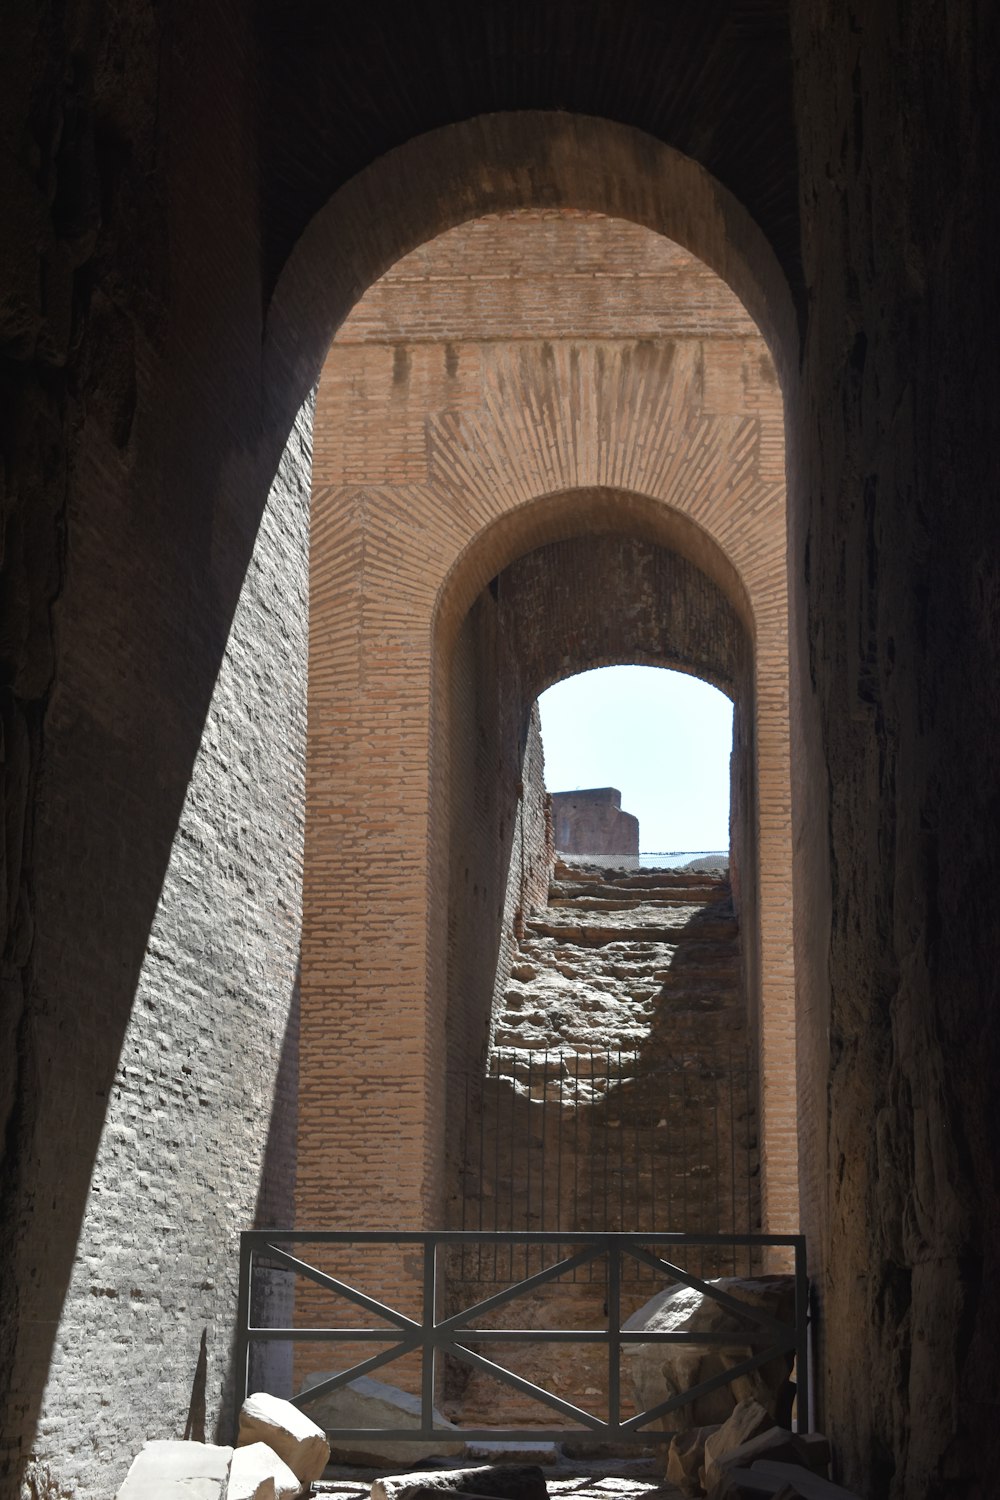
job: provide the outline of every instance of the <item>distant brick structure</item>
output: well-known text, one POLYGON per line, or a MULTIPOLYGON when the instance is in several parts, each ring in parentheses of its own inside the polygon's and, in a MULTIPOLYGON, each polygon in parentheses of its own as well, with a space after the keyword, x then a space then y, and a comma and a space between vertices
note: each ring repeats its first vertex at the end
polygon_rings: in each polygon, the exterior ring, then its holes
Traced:
POLYGON ((558 853, 574 855, 620 855, 627 861, 637 863, 639 854, 639 821, 635 816, 621 809, 621 793, 617 788, 608 787, 553 793, 551 798, 555 848, 558 853))

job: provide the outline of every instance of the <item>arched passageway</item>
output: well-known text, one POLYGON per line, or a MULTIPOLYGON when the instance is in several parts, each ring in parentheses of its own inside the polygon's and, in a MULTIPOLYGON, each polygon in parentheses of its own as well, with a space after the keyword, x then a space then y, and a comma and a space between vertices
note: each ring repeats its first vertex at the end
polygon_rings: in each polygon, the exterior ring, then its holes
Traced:
MULTIPOLYGON (((747 746, 753 745, 752 863, 759 874, 747 892, 749 989, 760 1020, 765 1220, 776 1231, 797 1228, 782 414, 779 387, 765 344, 736 297, 692 255, 636 226, 588 213, 542 212, 470 222, 406 258, 362 299, 331 349, 318 390, 314 463, 310 707, 303 964, 303 1056, 298 1215, 303 1224, 335 1212, 337 1224, 442 1222, 448 1189, 447 1110, 440 1069, 448 1050, 448 892, 458 864, 448 829, 463 824, 454 795, 462 741, 452 722, 456 654, 471 605, 490 581, 534 548, 567 566, 573 538, 615 538, 674 557, 674 606, 653 589, 646 602, 653 632, 677 624, 687 574, 721 599, 745 642, 741 666, 747 746), (390 1128, 371 1131, 365 1107, 385 1086, 372 1054, 391 1072, 395 1119, 390 1128), (553 309, 556 265, 574 291, 553 309), (580 295, 577 267, 595 289, 580 295)), ((533 696, 573 660, 581 667, 603 628, 594 607, 589 647, 552 635, 564 663, 536 664, 533 696)), ((483 1002, 470 1002, 465 1054, 481 1050, 483 1002)), ((617 556, 615 590, 626 589, 637 555, 617 556)), ((482 915, 498 885, 469 876, 482 915)), ((670 648, 697 654, 697 627, 670 648)), ((499 814, 501 843, 511 835, 513 808, 499 814)), ((662 650, 636 637, 626 650, 662 650)), ((502 921, 503 891, 487 922, 502 921)), ((450 1083, 461 1095, 465 1062, 450 1083)))
MULTIPOLYGON (((1 1254, 6 1296, 0 1358, 10 1395, 0 1427, 14 1492, 30 1458, 29 1484, 113 1490, 121 1475, 111 1455, 188 1408, 204 1328, 208 1337, 207 1414, 218 1416, 228 1373, 232 1226, 267 1196, 275 1037, 291 1032, 298 911, 297 820, 246 839, 277 805, 271 742, 298 764, 301 630, 295 616, 306 551, 267 491, 332 324, 303 296, 285 346, 308 357, 262 359, 264 311, 313 216, 334 193, 406 142, 486 112, 550 110, 552 133, 583 139, 571 116, 606 117, 641 143, 621 183, 666 180, 658 142, 687 157, 744 207, 791 288, 798 316, 786 368, 794 501, 791 546, 805 1205, 826 1310, 829 1418, 855 1488, 918 1495, 980 1489, 996 1469, 995 7, 935 1, 846 7, 432 1, 400 19, 398 6, 147 7, 82 28, 73 9, 43 1, 12 16, 5 100, 4 992, 8 1107, 1 1254), (262 619, 283 616, 270 653, 248 644, 262 619), (149 1252, 183 1230, 205 1254, 149 1252), (254 709, 265 696, 277 717, 273 742, 254 709), (221 1108, 217 1080, 241 1069, 221 1108)), ((340 288, 333 320, 426 232, 490 208, 496 156, 480 195, 448 152, 397 182, 365 225, 321 247, 302 284, 320 294, 331 276, 340 288), (386 259, 382 234, 398 216, 400 244, 386 259)), ((558 152, 510 153, 509 201, 529 202, 562 171, 558 152)), ((288 447, 277 485, 289 498, 308 471, 307 423, 288 447)), ((590 174, 627 213, 641 195, 590 174)))

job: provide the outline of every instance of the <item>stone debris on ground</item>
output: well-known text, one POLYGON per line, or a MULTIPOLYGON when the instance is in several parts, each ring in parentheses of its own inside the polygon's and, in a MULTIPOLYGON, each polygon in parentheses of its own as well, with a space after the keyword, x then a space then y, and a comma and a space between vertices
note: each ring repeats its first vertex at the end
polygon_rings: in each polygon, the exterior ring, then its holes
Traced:
POLYGON ((675 1434, 667 1450, 666 1477, 689 1500, 702 1494, 701 1474, 704 1467, 706 1442, 709 1437, 720 1430, 718 1424, 689 1428, 675 1434))
POLYGON ((176 1440, 152 1440, 146 1442, 131 1464, 124 1482, 117 1492, 116 1500, 223 1500, 233 1451, 231 1447, 176 1440))
POLYGON ((256 1393, 246 1397, 240 1412, 237 1448, 258 1442, 266 1443, 288 1466, 304 1485, 320 1478, 330 1459, 330 1448, 323 1430, 292 1403, 264 1393, 256 1393))
POLYGON ((277 1454, 265 1442, 255 1442, 238 1448, 233 1452, 229 1473, 226 1500, 292 1500, 303 1489, 300 1479, 277 1454))
MULTIPOLYGON (((417 1429, 421 1422, 421 1399, 397 1387, 368 1377, 361 1377, 309 1401, 309 1390, 331 1378, 336 1372, 312 1375, 300 1394, 306 1414, 325 1431, 340 1429, 417 1429)), ((378 1431, 373 1431, 370 1438, 349 1442, 342 1441, 331 1447, 330 1456, 336 1462, 380 1468, 389 1465, 419 1464, 429 1459, 463 1456, 467 1448, 460 1432, 438 1410, 433 1411, 434 1426, 455 1433, 456 1437, 451 1440, 446 1436, 429 1441, 380 1441, 378 1431)))
POLYGON ((703 1482, 706 1492, 711 1495, 722 1472, 735 1469, 751 1468, 756 1460, 764 1458, 800 1466, 806 1471, 805 1455, 792 1432, 773 1425, 738 1445, 734 1446, 719 1454, 710 1456, 706 1448, 706 1465, 703 1482))
POLYGON ((237 1448, 184 1440, 154 1440, 146 1442, 132 1464, 115 1500, 290 1500, 320 1478, 329 1460, 329 1448, 324 1433, 291 1403, 259 1392, 247 1398, 241 1410, 237 1448))
POLYGON ((715 1478, 719 1461, 731 1452, 775 1426, 774 1417, 758 1402, 751 1398, 740 1401, 724 1424, 706 1440, 704 1448, 704 1476, 701 1483, 705 1489, 715 1478))
MULTIPOLYGON (((706 1346, 629 1343, 622 1350, 622 1365, 631 1380, 638 1409, 647 1410, 669 1398, 677 1397, 753 1355, 754 1349, 738 1335, 760 1332, 760 1324, 698 1290, 682 1284, 659 1293, 623 1323, 624 1331, 691 1332, 733 1332, 732 1344, 706 1346)), ((679 1407, 662 1420, 661 1427, 678 1429, 725 1423, 742 1400, 754 1399, 777 1421, 790 1420, 794 1388, 790 1379, 791 1355, 782 1355, 679 1407)), ((782 1323, 794 1322, 794 1279, 791 1275, 713 1279, 711 1285, 727 1296, 782 1323)))

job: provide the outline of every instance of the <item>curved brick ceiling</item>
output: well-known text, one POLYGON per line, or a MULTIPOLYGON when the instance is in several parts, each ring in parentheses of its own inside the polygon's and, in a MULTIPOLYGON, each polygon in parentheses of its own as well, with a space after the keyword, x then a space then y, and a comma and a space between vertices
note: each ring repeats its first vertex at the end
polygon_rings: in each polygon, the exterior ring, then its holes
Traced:
POLYGON ((599 117, 638 128, 702 164, 750 213, 774 249, 798 303, 801 285, 796 164, 787 4, 776 0, 625 0, 584 6, 577 0, 428 0, 418 5, 372 0, 364 6, 328 6, 312 0, 270 0, 261 18, 261 198, 272 283, 309 220, 338 188, 380 156, 423 132, 486 113, 543 109, 599 117))

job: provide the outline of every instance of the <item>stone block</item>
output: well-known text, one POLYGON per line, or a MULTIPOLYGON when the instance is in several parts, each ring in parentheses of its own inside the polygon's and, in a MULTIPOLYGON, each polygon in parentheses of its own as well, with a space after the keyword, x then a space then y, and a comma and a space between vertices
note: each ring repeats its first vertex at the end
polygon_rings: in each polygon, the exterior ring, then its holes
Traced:
POLYGON ((259 1442, 267 1444, 292 1470, 304 1486, 319 1478, 329 1461, 330 1451, 324 1432, 313 1421, 290 1402, 262 1393, 257 1393, 247 1397, 240 1411, 238 1448, 259 1442))
POLYGON ((153 1440, 147 1442, 133 1461, 124 1482, 118 1491, 116 1500, 222 1500, 233 1452, 231 1447, 176 1440, 153 1440))
POLYGON ((675 1434, 668 1448, 666 1463, 666 1479, 688 1497, 695 1497, 703 1493, 700 1475, 704 1466, 706 1439, 721 1430, 715 1425, 707 1427, 689 1428, 675 1434))
POLYGON ((433 1412, 434 1426, 456 1433, 452 1440, 447 1436, 435 1440, 381 1441, 377 1429, 416 1429, 420 1426, 421 1403, 419 1398, 392 1385, 366 1377, 360 1377, 309 1402, 309 1388, 331 1377, 330 1373, 311 1376, 301 1395, 310 1418, 326 1431, 338 1429, 374 1429, 369 1439, 331 1444, 331 1456, 338 1462, 376 1467, 418 1464, 433 1458, 462 1457, 465 1452, 465 1441, 460 1431, 437 1411, 433 1412))
POLYGON ((303 1488, 298 1477, 267 1443, 256 1442, 236 1449, 230 1466, 226 1500, 292 1500, 303 1488))
POLYGON ((801 1466, 803 1473, 807 1472, 803 1455, 792 1433, 773 1426, 741 1444, 717 1456, 710 1454, 706 1444, 706 1465, 703 1474, 703 1487, 710 1492, 721 1471, 736 1468, 751 1468, 757 1459, 771 1459, 794 1466, 801 1466))
POLYGON ((379 1478, 371 1485, 371 1500, 412 1500, 412 1492, 417 1489, 438 1492, 457 1491, 463 1495, 486 1497, 490 1500, 548 1500, 548 1492, 543 1472, 539 1466, 500 1465, 428 1472, 417 1477, 412 1474, 403 1474, 379 1478))
POLYGON ((795 1485, 804 1500, 862 1500, 857 1494, 811 1471, 804 1472, 795 1465, 773 1459, 758 1459, 751 1465, 751 1472, 755 1475, 776 1482, 795 1485))

